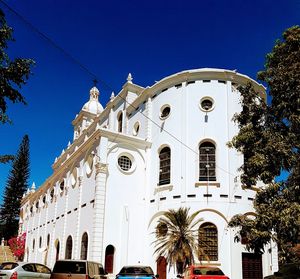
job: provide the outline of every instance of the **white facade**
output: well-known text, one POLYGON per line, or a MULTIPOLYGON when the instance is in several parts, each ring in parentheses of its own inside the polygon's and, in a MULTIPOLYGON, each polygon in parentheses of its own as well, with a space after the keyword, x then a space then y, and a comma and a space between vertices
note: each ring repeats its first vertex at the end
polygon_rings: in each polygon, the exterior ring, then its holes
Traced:
MULTIPOLYGON (((20 230, 27 233, 25 260, 42 262, 52 267, 57 257, 66 258, 67 239, 72 239, 71 259, 79 259, 84 256, 82 245, 82 236, 87 234, 87 258, 110 266, 112 275, 117 273, 123 265, 134 264, 151 265, 155 273, 157 267, 153 244, 157 222, 163 211, 173 208, 190 207, 190 213, 200 210, 199 218, 203 218, 203 223, 211 223, 217 228, 217 259, 208 263, 220 266, 226 275, 236 279, 243 278, 242 255, 247 252, 243 244, 234 242, 235 231, 228 228, 227 224, 233 215, 240 213, 253 214, 253 201, 257 188, 243 189, 239 177, 238 168, 243 164, 243 156, 233 149, 228 149, 227 144, 238 131, 237 127, 232 120, 233 115, 241 110, 237 86, 251 82, 258 93, 265 98, 264 88, 248 77, 232 71, 217 69, 198 69, 178 73, 163 79, 150 87, 144 88, 134 84, 130 75, 121 90, 103 109, 98 100, 99 91, 95 87, 90 90, 90 98, 72 123, 74 127, 74 140, 53 163, 53 173, 38 190, 28 192, 22 203, 20 223, 20 230), (215 176, 204 170, 208 178, 200 178, 199 161, 199 145, 208 142, 215 148, 215 165, 206 165, 215 176), (160 153, 165 146, 170 149, 170 181, 159 183, 165 170, 160 165, 160 153), (208 107, 202 102, 208 100, 208 107)), ((277 270, 277 254, 274 248, 271 253, 267 252, 262 256, 262 272, 264 276, 272 273, 277 270)), ((176 274, 167 268, 167 278, 174 278, 176 274)))

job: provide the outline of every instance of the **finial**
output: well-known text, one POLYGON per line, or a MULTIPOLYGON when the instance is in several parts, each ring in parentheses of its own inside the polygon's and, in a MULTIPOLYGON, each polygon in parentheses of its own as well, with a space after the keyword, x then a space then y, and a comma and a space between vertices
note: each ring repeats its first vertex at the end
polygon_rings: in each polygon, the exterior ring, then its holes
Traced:
POLYGON ((98 100, 99 92, 98 88, 95 86, 92 88, 91 87, 90 94, 90 100, 98 100))
POLYGON ((30 189, 28 188, 27 187, 26 195, 28 195, 30 193, 30 189))
POLYGON ((128 83, 132 83, 133 78, 132 77, 131 73, 129 73, 127 79, 128 83))
POLYGON ((114 91, 113 90, 110 97, 110 101, 112 101, 115 97, 114 91))
POLYGON ((31 192, 35 192, 36 187, 35 186, 35 182, 33 182, 31 188, 31 192))
POLYGON ((93 81, 94 87, 96 87, 98 82, 99 81, 95 78, 93 81))
POLYGON ((59 158, 55 157, 55 161, 54 162, 56 163, 58 159, 59 158))
POLYGON ((71 144, 69 140, 67 147, 70 147, 71 144))
POLYGON ((65 152, 64 148, 61 153, 62 156, 65 152))

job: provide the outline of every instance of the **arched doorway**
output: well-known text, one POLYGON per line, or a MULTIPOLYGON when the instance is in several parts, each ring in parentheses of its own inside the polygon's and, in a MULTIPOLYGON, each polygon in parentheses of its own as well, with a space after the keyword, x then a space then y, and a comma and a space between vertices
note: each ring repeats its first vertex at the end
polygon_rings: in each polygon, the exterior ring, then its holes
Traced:
POLYGON ((167 263, 165 257, 162 256, 158 258, 157 263, 157 274, 159 275, 159 279, 166 279, 166 275, 167 263))
POLYGON ((112 245, 108 245, 106 248, 105 253, 105 271, 108 273, 113 273, 114 259, 114 255, 115 249, 112 245))

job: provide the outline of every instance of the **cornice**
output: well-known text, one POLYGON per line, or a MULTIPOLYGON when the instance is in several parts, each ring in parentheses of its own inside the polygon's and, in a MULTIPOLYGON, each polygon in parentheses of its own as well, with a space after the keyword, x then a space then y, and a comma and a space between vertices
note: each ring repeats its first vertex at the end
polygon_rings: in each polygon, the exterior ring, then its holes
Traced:
POLYGON ((234 71, 222 69, 204 68, 203 69, 199 69, 184 71, 174 74, 164 78, 157 82, 152 86, 147 88, 132 102, 131 106, 127 108, 127 113, 129 114, 133 112, 142 103, 149 97, 161 91, 166 88, 172 87, 177 84, 190 81, 197 80, 209 79, 214 80, 224 80, 237 83, 238 84, 245 85, 249 82, 253 84, 254 89, 259 93, 262 98, 265 98, 265 87, 249 77, 245 75, 238 73, 234 71))

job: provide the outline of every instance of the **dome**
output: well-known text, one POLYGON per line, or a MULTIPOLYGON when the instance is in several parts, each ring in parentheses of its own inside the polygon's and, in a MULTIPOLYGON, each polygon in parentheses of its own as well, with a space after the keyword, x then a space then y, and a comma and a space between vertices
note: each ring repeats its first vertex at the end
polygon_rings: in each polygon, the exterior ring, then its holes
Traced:
POLYGON ((86 111, 95 114, 100 114, 103 110, 103 108, 101 104, 99 103, 98 98, 99 94, 99 90, 95 87, 93 87, 90 91, 90 100, 86 103, 85 104, 82 108, 83 111, 86 111))

